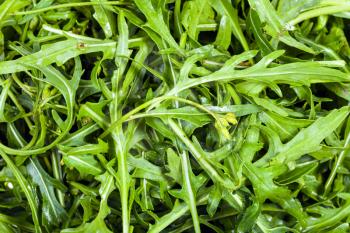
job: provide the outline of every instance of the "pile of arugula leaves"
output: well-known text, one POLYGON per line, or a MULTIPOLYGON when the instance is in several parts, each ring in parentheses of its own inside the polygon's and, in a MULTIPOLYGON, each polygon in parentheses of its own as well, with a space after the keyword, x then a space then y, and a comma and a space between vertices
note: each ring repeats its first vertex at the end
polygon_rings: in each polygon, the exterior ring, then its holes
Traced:
POLYGON ((348 232, 350 219, 350 121, 348 104, 350 100, 350 49, 348 41, 350 34, 350 0, 132 0, 128 1, 86 0, 0 0, 0 232, 60 232, 65 233, 156 232, 239 232, 273 233, 294 232, 348 232))

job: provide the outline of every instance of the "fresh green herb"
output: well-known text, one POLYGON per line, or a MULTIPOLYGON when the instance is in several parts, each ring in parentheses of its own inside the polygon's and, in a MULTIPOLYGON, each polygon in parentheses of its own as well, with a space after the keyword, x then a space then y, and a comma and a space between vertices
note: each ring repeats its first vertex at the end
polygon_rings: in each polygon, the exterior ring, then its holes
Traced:
POLYGON ((350 107, 350 76, 348 64, 350 60, 350 0, 312 0, 135 0, 131 1, 83 0, 0 0, 0 232, 60 232, 65 233, 152 232, 218 232, 260 233, 281 232, 348 232, 350 211, 350 107))

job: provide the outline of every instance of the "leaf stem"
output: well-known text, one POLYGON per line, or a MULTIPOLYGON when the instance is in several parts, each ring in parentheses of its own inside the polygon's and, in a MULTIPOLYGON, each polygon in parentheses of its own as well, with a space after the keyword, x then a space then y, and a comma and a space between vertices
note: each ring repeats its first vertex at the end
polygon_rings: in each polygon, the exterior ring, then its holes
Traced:
POLYGON ((301 22, 311 18, 317 17, 323 15, 328 15, 343 12, 349 11, 350 9, 350 4, 346 3, 348 4, 342 4, 317 8, 304 12, 298 15, 297 17, 292 20, 288 22, 288 25, 293 26, 301 22))
POLYGON ((185 189, 187 192, 189 207, 192 217, 194 228, 196 233, 200 233, 201 232, 200 228, 200 224, 197 210, 196 205, 196 199, 195 194, 192 188, 192 184, 191 180, 190 175, 191 166, 187 155, 185 151, 183 151, 180 155, 181 160, 182 168, 183 181, 186 188, 185 189))
MULTIPOLYGON (((56 151, 51 153, 51 159, 53 172, 53 176, 58 180, 61 182, 62 182, 62 173, 61 166, 59 166, 60 156, 60 155, 61 154, 57 153, 57 149, 56 151)), ((62 191, 56 188, 56 190, 57 196, 59 201, 63 208, 64 207, 65 207, 64 195, 62 191)))
POLYGON ((346 149, 342 150, 338 157, 337 157, 335 162, 333 166, 330 174, 325 184, 324 194, 322 195, 326 196, 329 194, 331 187, 339 168, 341 165, 346 155, 347 156, 349 154, 350 150, 348 147, 350 143, 350 133, 349 133, 346 138, 344 146, 346 149))
POLYGON ((125 5, 129 4, 127 2, 119 1, 99 1, 97 2, 77 2, 61 4, 33 10, 23 11, 15 12, 11 14, 14 15, 23 15, 34 14, 52 10, 63 8, 76 7, 90 6, 97 5, 125 5))

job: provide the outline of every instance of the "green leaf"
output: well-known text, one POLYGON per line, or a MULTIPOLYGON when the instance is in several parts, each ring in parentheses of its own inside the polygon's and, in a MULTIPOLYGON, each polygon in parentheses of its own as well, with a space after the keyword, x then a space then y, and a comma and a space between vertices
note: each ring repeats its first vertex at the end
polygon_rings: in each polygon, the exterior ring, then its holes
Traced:
POLYGON ((299 201, 292 197, 292 195, 289 189, 275 185, 273 181, 275 174, 279 170, 283 169, 283 167, 279 168, 273 167, 267 169, 263 168, 258 168, 251 164, 245 163, 244 168, 244 172, 249 179, 252 183, 258 199, 260 203, 263 203, 267 198, 281 206, 287 212, 291 215, 298 219, 298 220, 302 226, 305 226, 305 214, 299 201), (272 171, 270 170, 275 169, 272 171))
POLYGON ((238 225, 237 231, 240 232, 251 232, 253 228, 257 221, 258 216, 259 217, 261 210, 260 204, 257 202, 253 202, 252 205, 247 208, 243 214, 242 218, 238 225))
POLYGON ((184 143, 195 158, 197 161, 212 179, 215 182, 217 182, 224 187, 230 189, 235 189, 235 186, 230 177, 229 177, 217 168, 211 163, 212 162, 207 160, 205 153, 202 149, 198 143, 194 143, 188 139, 184 132, 182 130, 173 120, 169 119, 168 122, 170 126, 174 131, 178 138, 184 143))
POLYGON ((272 112, 264 112, 259 115, 259 117, 262 122, 272 129, 278 134, 282 141, 286 140, 287 139, 291 139, 297 133, 299 128, 304 128, 310 125, 312 122, 311 120, 299 119, 298 119, 287 117, 282 116, 272 112))
POLYGON ((130 155, 128 157, 128 163, 131 167, 135 168, 135 172, 131 175, 136 178, 143 178, 152 180, 165 182, 166 181, 162 173, 162 172, 161 168, 157 166, 142 158, 136 158, 130 155))
POLYGON ((169 172, 165 174, 170 177, 179 184, 182 184, 181 167, 181 162, 180 158, 175 152, 175 151, 169 148, 167 151, 167 159, 169 172))
POLYGON ((163 15, 161 11, 161 8, 156 8, 152 5, 152 1, 149 1, 135 0, 135 3, 145 16, 147 20, 147 24, 145 26, 149 27, 153 30, 166 41, 169 45, 181 53, 181 49, 176 42, 172 36, 164 20, 163 15))
POLYGON ((85 232, 90 231, 101 233, 109 233, 113 232, 109 230, 104 220, 110 212, 110 209, 107 204, 108 198, 112 191, 115 189, 114 180, 113 176, 109 174, 107 172, 103 174, 98 176, 97 179, 101 182, 101 186, 100 187, 99 192, 101 199, 100 205, 100 209, 96 218, 92 221, 87 223, 83 223, 83 224, 76 228, 71 228, 65 229, 60 232, 65 233, 81 233, 85 232))
POLYGON ((255 10, 251 9, 248 15, 248 23, 247 21, 250 30, 253 32, 255 40, 259 47, 262 52, 263 55, 266 55, 274 51, 273 47, 271 45, 264 34, 262 30, 262 24, 261 24, 259 16, 255 10))
POLYGON ((319 150, 321 142, 334 131, 338 128, 345 118, 348 116, 349 110, 347 107, 340 108, 342 109, 331 111, 327 116, 319 118, 312 124, 308 127, 302 130, 292 139, 288 143, 284 144, 281 150, 274 158, 272 163, 280 164, 296 160, 305 154, 313 152, 319 150))
POLYGON ((63 156, 63 161, 69 168, 73 168, 77 169, 80 173, 85 174, 90 174, 95 176, 101 174, 103 170, 98 162, 94 157, 93 155, 70 155, 68 154, 63 156))
POLYGON ((191 214, 195 232, 200 232, 200 225, 199 218, 196 205, 196 198, 198 189, 203 185, 206 180, 206 178, 200 175, 196 176, 192 173, 190 162, 186 152, 182 152, 180 156, 181 160, 182 182, 181 181, 182 186, 182 190, 171 190, 170 193, 176 197, 182 199, 186 202, 189 207, 191 214))
POLYGON ((165 119, 170 118, 175 118, 187 121, 197 127, 200 127, 212 121, 211 117, 206 113, 201 111, 194 107, 186 106, 187 107, 183 107, 174 109, 164 109, 158 108, 154 110, 149 111, 147 114, 141 116, 152 117, 157 117, 165 119))
POLYGON ((262 22, 268 22, 267 30, 271 36, 277 36, 280 41, 288 45, 304 51, 308 53, 314 54, 314 51, 310 48, 292 37, 289 34, 286 30, 289 30, 288 26, 278 15, 272 4, 267 0, 259 0, 255 1, 249 0, 249 3, 252 7, 258 14, 262 22))
POLYGON ((310 208, 309 211, 315 212, 315 210, 321 216, 317 218, 310 218, 310 216, 307 220, 308 222, 308 226, 306 229, 307 231, 312 232, 316 232, 322 229, 322 230, 326 230, 336 225, 338 225, 338 221, 347 217, 349 213, 350 209, 349 199, 349 195, 347 194, 342 195, 342 193, 339 193, 339 196, 345 199, 346 203, 339 208, 335 208, 331 210, 328 210, 320 206, 315 206, 314 208, 310 208))
POLYGON ((115 48, 115 42, 111 41, 91 41, 87 39, 83 40, 73 39, 68 39, 66 40, 47 45, 43 45, 40 51, 14 60, 0 62, 0 74, 5 74, 12 73, 29 70, 31 67, 40 66, 45 66, 56 63, 57 65, 61 65, 70 59, 83 54, 98 52, 100 51, 105 53, 107 57, 110 57, 113 52, 115 48))
POLYGON ((238 11, 232 6, 228 0, 215 1, 211 0, 210 3, 221 15, 226 15, 230 21, 232 29, 232 32, 234 35, 240 42, 244 50, 247 51, 249 50, 249 47, 245 37, 243 34, 241 27, 239 24, 238 11))
POLYGON ((98 139, 98 143, 96 144, 86 144, 82 146, 72 147, 65 146, 61 146, 59 147, 62 152, 69 155, 73 156, 78 155, 84 155, 89 154, 94 155, 98 154, 107 153, 108 151, 108 143, 107 143, 100 139, 98 139))
POLYGON ((312 172, 317 168, 318 164, 315 162, 310 162, 312 163, 302 164, 300 165, 294 169, 285 173, 281 175, 275 179, 275 182, 280 185, 286 185, 296 181, 305 175, 306 175, 312 172))
POLYGON ((230 45, 231 39, 231 26, 230 28, 228 17, 224 15, 224 16, 221 17, 218 33, 216 39, 214 43, 216 45, 224 50, 227 50, 230 45))
MULTIPOLYGON (((111 37, 115 34, 115 30, 116 26, 115 17, 109 9, 101 3, 100 5, 95 5, 94 8, 95 12, 93 16, 99 23, 101 26, 105 34, 106 38, 110 38, 111 37)), ((91 0, 91 2, 101 2, 101 0, 91 0)))
MULTIPOLYGON (((0 22, 5 22, 4 21, 5 19, 10 16, 10 14, 19 10, 31 4, 29 0, 4 0, 6 1, 2 1, 0 7, 0 22)), ((0 23, 0 28, 4 27, 3 26, 2 23, 0 23)))
POLYGON ((27 166, 27 170, 33 181, 39 188, 40 192, 42 196, 42 223, 47 229, 51 229, 51 227, 56 226, 67 218, 67 213, 58 201, 54 191, 56 187, 62 190, 66 189, 62 184, 53 178, 48 175, 42 167, 37 159, 31 159, 27 166))

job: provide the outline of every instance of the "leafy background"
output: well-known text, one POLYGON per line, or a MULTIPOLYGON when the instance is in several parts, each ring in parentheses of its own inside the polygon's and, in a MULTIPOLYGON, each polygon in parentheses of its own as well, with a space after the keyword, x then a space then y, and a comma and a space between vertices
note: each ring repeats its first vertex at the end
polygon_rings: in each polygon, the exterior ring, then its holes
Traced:
POLYGON ((349 101, 349 38, 350 0, 144 0, 122 1, 40 0, 0 0, 0 232, 125 232, 264 232, 348 232, 350 208, 350 161, 348 148, 350 140, 349 101))

